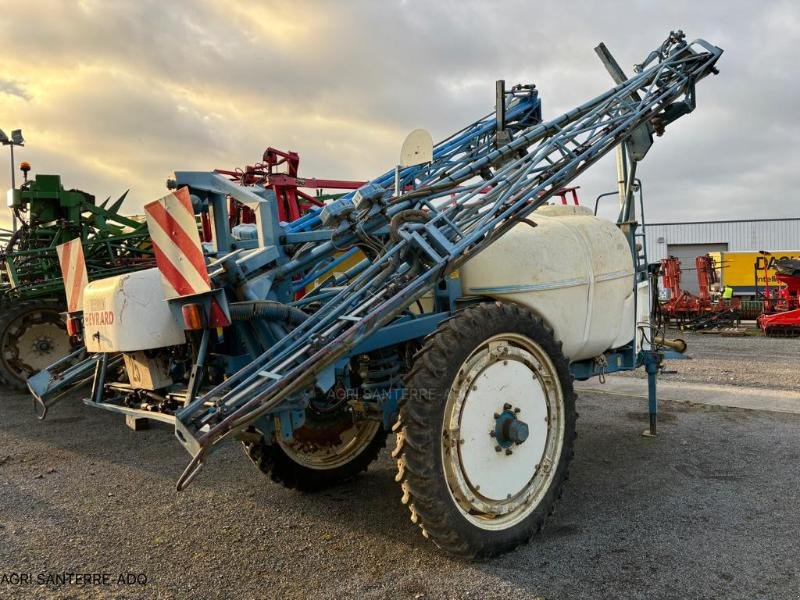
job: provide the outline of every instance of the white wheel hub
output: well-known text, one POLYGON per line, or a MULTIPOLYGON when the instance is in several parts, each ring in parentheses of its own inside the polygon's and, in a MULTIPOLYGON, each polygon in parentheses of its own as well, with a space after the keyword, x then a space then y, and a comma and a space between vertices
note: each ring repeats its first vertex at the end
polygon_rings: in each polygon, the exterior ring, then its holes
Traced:
POLYGON ((479 527, 487 529, 505 529, 521 521, 537 507, 550 487, 561 452, 564 435, 564 414, 563 395, 553 363, 541 347, 527 337, 516 334, 503 334, 489 339, 476 349, 463 364, 449 394, 443 422, 442 453, 445 476, 452 496, 464 516, 479 527))
POLYGON ((516 360, 508 360, 494 363, 482 370, 474 380, 472 389, 467 393, 461 415, 461 436, 464 442, 460 449, 464 474, 473 487, 479 488, 481 495, 493 500, 505 500, 510 496, 516 495, 526 487, 542 458, 547 437, 548 421, 546 395, 539 380, 533 374, 528 366, 516 360), (514 411, 518 410, 517 417, 528 425, 530 431, 529 438, 520 447, 500 445, 495 432, 496 415, 502 415, 506 412, 502 407, 509 403, 514 411))
POLYGON ((9 333, 17 336, 14 348, 4 348, 6 358, 14 358, 33 370, 38 371, 52 364, 59 358, 68 354, 71 348, 69 337, 64 329, 52 322, 40 321, 29 325, 23 330, 21 325, 9 333))

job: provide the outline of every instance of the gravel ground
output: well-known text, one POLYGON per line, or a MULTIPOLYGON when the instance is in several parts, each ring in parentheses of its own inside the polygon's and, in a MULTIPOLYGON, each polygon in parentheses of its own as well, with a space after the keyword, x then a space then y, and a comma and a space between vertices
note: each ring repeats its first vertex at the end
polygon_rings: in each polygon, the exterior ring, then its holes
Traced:
MULTIPOLYGON (((687 343, 689 360, 668 360, 665 369, 678 373, 663 373, 664 381, 680 381, 794 390, 800 390, 800 338, 770 338, 758 335, 742 337, 727 337, 716 334, 706 334, 668 330, 665 337, 684 339, 687 343)), ((647 376, 641 369, 625 375, 643 378, 647 376)))
POLYGON ((102 588, 51 588, 0 584, 0 598, 32 597, 209 598, 679 598, 800 598, 800 449, 800 416, 668 405, 661 414, 661 435, 654 440, 638 436, 644 425, 644 402, 585 393, 579 400, 579 438, 566 492, 544 534, 519 550, 489 562, 469 565, 444 556, 413 527, 400 500, 387 453, 358 481, 309 497, 266 482, 233 446, 220 450, 194 485, 178 496, 172 486, 188 459, 167 428, 135 433, 125 428, 120 417, 83 407, 78 401, 61 403, 44 424, 33 420, 26 397, 5 397, 0 404, 0 573, 111 572, 113 585, 102 588), (118 573, 146 573, 146 585, 116 585, 118 573))

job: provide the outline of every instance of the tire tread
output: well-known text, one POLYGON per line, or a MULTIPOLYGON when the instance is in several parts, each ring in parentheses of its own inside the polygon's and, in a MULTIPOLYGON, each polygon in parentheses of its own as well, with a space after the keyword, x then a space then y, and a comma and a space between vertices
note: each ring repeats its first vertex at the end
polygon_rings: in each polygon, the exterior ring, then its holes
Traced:
POLYGON ((437 330, 427 338, 406 378, 406 389, 436 390, 432 398, 422 399, 420 395, 408 396, 401 409, 399 419, 400 428, 394 453, 397 457, 399 479, 405 502, 411 514, 411 520, 421 529, 423 534, 448 553, 465 559, 485 559, 509 550, 539 533, 563 492, 563 483, 568 477, 568 467, 574 453, 575 425, 575 394, 567 360, 563 355, 561 343, 554 338, 552 328, 531 311, 518 305, 500 302, 484 302, 460 310, 451 318, 441 323, 437 330), (451 380, 460 367, 461 361, 454 361, 455 348, 469 355, 480 335, 485 339, 503 329, 508 330, 509 323, 516 328, 511 330, 534 334, 533 339, 548 353, 557 371, 564 395, 565 411, 565 436, 562 457, 549 492, 538 509, 532 513, 533 525, 522 537, 517 533, 499 541, 486 536, 481 540, 467 531, 473 527, 462 517, 454 513, 437 457, 439 450, 438 424, 451 380))

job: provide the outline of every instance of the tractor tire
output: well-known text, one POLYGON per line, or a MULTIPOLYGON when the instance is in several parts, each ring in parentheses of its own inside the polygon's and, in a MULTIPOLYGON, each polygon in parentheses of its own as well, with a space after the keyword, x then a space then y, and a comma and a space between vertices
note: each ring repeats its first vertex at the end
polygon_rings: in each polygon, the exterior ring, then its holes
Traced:
POLYGON ((0 313, 0 380, 14 391, 26 391, 28 378, 40 370, 52 364, 73 350, 62 314, 65 309, 63 305, 53 301, 31 300, 5 306, 0 313))
POLYGON ((306 425, 295 431, 293 442, 279 441, 273 444, 259 443, 247 445, 245 449, 251 459, 262 472, 269 475, 272 481, 285 487, 303 492, 314 492, 334 486, 352 479, 367 469, 370 464, 376 460, 381 450, 386 444, 387 433, 379 421, 353 421, 349 414, 344 414, 336 421, 327 420, 320 422, 315 420, 313 413, 308 413, 306 425))
POLYGON ((572 457, 575 435, 575 395, 568 363, 550 328, 535 314, 519 305, 487 302, 461 310, 429 336, 407 377, 405 400, 395 429, 398 433, 394 456, 397 460, 397 481, 401 484, 402 502, 408 506, 413 522, 444 551, 461 558, 483 559, 511 550, 538 533, 560 497, 572 457))

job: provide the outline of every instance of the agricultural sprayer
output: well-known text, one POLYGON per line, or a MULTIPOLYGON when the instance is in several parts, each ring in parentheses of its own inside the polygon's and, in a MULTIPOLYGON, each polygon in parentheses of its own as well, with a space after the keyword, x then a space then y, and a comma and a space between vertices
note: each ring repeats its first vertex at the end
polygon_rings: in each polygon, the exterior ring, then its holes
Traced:
POLYGON ((637 165, 666 126, 695 108, 695 84, 713 72, 722 50, 702 40, 689 43, 675 31, 627 77, 602 44, 597 50, 616 83, 614 88, 550 121, 542 121, 539 94, 533 85, 497 86, 495 111, 426 150, 421 140, 410 159, 354 191, 287 224, 280 224, 274 193, 245 187, 216 173, 176 172, 169 195, 145 207, 159 268, 91 282, 83 291, 82 310, 70 314, 86 346, 28 380, 41 413, 82 382, 92 381, 86 404, 127 416, 168 421, 192 459, 177 483, 184 490, 223 442, 239 440, 257 467, 287 487, 312 491, 353 477, 374 461, 392 429, 400 494, 415 524, 444 550, 465 557, 488 556, 511 549, 539 530, 561 493, 573 451, 576 418, 573 380, 644 367, 649 381, 650 434, 656 431, 656 376, 665 343, 650 326, 650 279, 633 191, 637 165), (615 224, 578 205, 548 205, 548 199, 603 156, 617 149, 621 208, 615 224), (257 239, 235 249, 226 226, 230 198, 249 207, 255 216, 257 239), (213 247, 205 255, 194 228, 194 213, 210 209, 213 216, 213 247))

